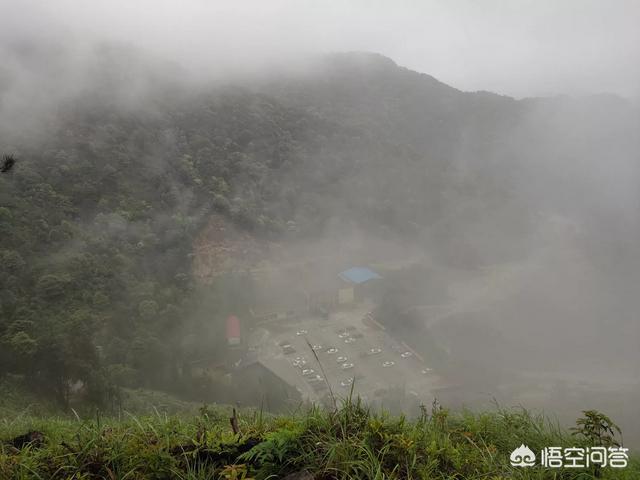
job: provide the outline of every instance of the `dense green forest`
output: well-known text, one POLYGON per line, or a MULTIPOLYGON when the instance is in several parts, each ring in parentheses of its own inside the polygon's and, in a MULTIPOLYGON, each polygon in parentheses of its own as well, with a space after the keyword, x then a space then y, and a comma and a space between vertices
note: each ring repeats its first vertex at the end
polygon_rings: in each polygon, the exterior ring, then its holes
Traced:
MULTIPOLYGON (((0 176, 0 375, 20 375, 34 388, 67 404, 72 384, 80 379, 87 387, 88 400, 104 405, 115 400, 120 386, 140 386, 181 392, 184 396, 202 387, 185 366, 203 355, 223 356, 222 318, 231 310, 248 307, 237 284, 243 278, 225 278, 206 288, 196 282, 191 272, 193 241, 214 212, 258 239, 280 242, 318 237, 332 225, 355 225, 372 235, 400 234, 408 241, 429 246, 445 260, 469 266, 516 257, 525 251, 536 213, 550 199, 544 195, 535 202, 515 188, 528 174, 521 165, 535 152, 521 152, 522 144, 533 147, 554 129, 538 119, 581 112, 571 100, 516 100, 487 93, 462 93, 431 78, 396 66, 391 60, 372 54, 327 56, 310 74, 284 72, 227 86, 193 88, 179 83, 149 87, 142 101, 129 106, 117 101, 120 63, 101 65, 99 87, 62 102, 35 135, 5 135, 0 141, 0 150, 16 158, 15 166, 0 176)), ((561 210, 575 209, 581 192, 563 191, 561 210)), ((621 122, 637 114, 628 106, 615 103, 612 115, 621 122)), ((627 132, 603 130, 598 140, 614 141, 627 132)), ((589 143, 572 152, 557 150, 547 157, 579 156, 589 143)), ((204 394, 215 400, 215 387, 204 394)), ((589 213, 598 218, 597 205, 589 213)))

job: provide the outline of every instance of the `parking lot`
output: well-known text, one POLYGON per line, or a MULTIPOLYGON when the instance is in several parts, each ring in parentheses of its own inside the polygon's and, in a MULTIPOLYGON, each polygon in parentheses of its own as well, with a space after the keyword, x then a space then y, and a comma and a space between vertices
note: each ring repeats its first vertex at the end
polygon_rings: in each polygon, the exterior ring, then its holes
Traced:
POLYGON ((252 335, 250 347, 257 355, 261 362, 290 384, 294 385, 305 399, 316 402, 322 401, 328 394, 327 382, 337 398, 346 397, 352 391, 366 400, 374 400, 382 391, 392 388, 402 388, 406 393, 425 403, 431 402, 431 394, 436 378, 430 370, 407 346, 394 340, 383 330, 370 322, 363 322, 367 307, 332 314, 328 319, 317 317, 302 318, 295 321, 278 321, 264 326, 252 335))

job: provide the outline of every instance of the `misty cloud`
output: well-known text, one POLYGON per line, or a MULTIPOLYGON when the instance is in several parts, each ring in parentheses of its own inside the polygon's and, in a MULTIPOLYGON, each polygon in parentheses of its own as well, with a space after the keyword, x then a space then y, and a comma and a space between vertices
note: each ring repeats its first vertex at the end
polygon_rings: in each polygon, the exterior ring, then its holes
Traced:
POLYGON ((426 72, 462 90, 487 90, 519 97, 562 94, 612 93, 638 98, 640 80, 640 5, 632 0, 617 0, 612 2, 571 0, 562 2, 521 0, 515 1, 493 0, 478 2, 467 0, 412 2, 353 1, 303 2, 288 0, 233 2, 191 0, 179 2, 121 1, 95 3, 67 0, 52 2, 28 0, 20 2, 2 2, 0 13, 4 26, 0 39, 2 46, 23 41, 47 44, 63 41, 81 50, 93 43, 106 41, 132 45, 184 66, 197 76, 261 69, 266 66, 311 54, 336 51, 363 50, 379 52, 414 70, 426 72))

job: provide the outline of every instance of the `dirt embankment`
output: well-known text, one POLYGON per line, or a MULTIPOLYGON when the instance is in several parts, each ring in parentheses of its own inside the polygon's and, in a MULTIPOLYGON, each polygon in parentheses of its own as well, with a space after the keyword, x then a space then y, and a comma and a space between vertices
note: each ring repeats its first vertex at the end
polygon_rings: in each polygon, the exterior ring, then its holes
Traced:
POLYGON ((217 276, 231 272, 248 271, 260 267, 269 254, 271 247, 268 242, 258 240, 248 233, 238 229, 228 220, 220 215, 212 215, 206 227, 202 230, 194 243, 192 267, 194 276, 203 283, 209 283, 217 276))

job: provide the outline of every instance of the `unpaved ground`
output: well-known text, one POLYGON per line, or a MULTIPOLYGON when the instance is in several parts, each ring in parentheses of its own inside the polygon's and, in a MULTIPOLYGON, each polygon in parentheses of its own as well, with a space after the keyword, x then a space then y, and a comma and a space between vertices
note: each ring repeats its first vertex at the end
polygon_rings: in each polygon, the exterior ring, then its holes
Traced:
POLYGON ((348 397, 351 388, 340 383, 355 376, 354 393, 367 400, 376 400, 376 391, 392 388, 401 388, 422 403, 429 404, 433 401, 432 391, 439 381, 435 375, 422 373, 428 366, 424 364, 414 355, 402 359, 401 354, 407 351, 407 347, 391 338, 386 332, 374 326, 363 324, 362 319, 369 307, 364 306, 332 314, 329 319, 310 317, 288 322, 282 321, 269 325, 265 325, 253 335, 253 346, 259 359, 280 376, 296 387, 305 398, 312 401, 318 401, 328 392, 324 390, 314 391, 310 383, 302 374, 301 369, 292 365, 295 359, 301 357, 306 361, 305 368, 310 368, 327 379, 335 395, 340 398, 348 397), (351 327, 350 334, 362 334, 352 343, 345 343, 346 339, 339 336, 347 327, 351 327), (296 353, 284 354, 279 344, 287 340, 295 349, 296 353), (316 351, 321 367, 306 342, 322 347, 316 351), (353 363, 353 368, 345 370, 341 367, 343 363, 353 363), (383 362, 394 362, 389 367, 383 367, 383 362), (369 354, 376 348, 380 349, 381 353, 369 354), (347 357, 342 363, 336 360, 341 356, 347 357), (338 352, 328 353, 329 348, 336 348, 338 352))
POLYGON ((207 225, 199 235, 194 244, 192 266, 195 277, 203 283, 208 283, 218 275, 231 271, 244 271, 254 268, 259 267, 264 258, 268 257, 271 246, 268 242, 260 242, 247 233, 236 228, 226 219, 220 215, 212 215, 207 225))

